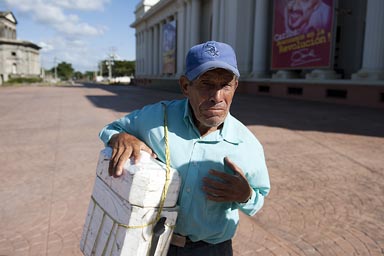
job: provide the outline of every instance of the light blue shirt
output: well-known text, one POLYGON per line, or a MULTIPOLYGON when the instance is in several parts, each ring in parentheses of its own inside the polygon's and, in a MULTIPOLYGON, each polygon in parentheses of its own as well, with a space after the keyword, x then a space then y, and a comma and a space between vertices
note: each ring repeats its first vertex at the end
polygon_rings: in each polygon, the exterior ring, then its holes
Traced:
POLYGON ((239 121, 229 114, 226 118, 222 129, 202 137, 193 122, 188 100, 165 101, 155 104, 146 106, 129 114, 122 118, 104 127, 99 136, 106 145, 112 136, 117 133, 124 132, 131 134, 143 141, 155 152, 160 160, 165 162, 164 125, 164 103, 167 107, 168 127, 168 134, 170 149, 171 166, 179 171, 182 181, 178 201, 180 207, 176 225, 175 232, 188 237, 193 241, 203 240, 209 243, 219 243, 232 238, 235 233, 239 220, 238 209, 249 215, 253 215, 262 207, 264 200, 270 189, 270 183, 262 146, 252 133, 239 121), (209 176, 208 171, 212 169, 224 171, 224 159, 227 155, 235 164, 241 168, 253 190, 251 199, 245 203, 230 202, 220 203, 208 200, 202 189, 204 177, 209 176))

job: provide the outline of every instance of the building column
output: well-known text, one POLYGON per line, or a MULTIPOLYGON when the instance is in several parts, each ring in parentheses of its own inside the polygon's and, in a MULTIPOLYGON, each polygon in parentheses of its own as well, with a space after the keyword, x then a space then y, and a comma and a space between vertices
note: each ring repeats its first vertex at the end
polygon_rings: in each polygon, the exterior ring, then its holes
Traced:
POLYGON ((224 14, 225 20, 224 41, 229 44, 235 49, 237 48, 236 42, 238 33, 237 28, 238 28, 237 24, 238 14, 238 6, 239 4, 243 4, 242 1, 224 0, 225 4, 224 14))
POLYGON ((139 30, 136 34, 136 66, 135 75, 139 75, 140 74, 141 66, 141 46, 140 48, 141 42, 141 33, 139 30))
POLYGON ((219 15, 219 19, 218 36, 218 40, 222 42, 223 40, 224 42, 224 36, 226 27, 225 12, 225 1, 223 0, 220 1, 219 15))
POLYGON ((252 70, 251 76, 257 78, 262 78, 267 77, 268 67, 267 68, 269 55, 268 54, 268 40, 265 39, 268 38, 268 33, 269 11, 268 13, 269 8, 269 4, 270 0, 256 0, 255 10, 254 29, 253 51, 253 55, 252 70))
POLYGON ((148 51, 149 55, 148 62, 148 66, 149 70, 148 74, 152 76, 153 76, 154 73, 153 70, 154 50, 154 42, 153 37, 154 39, 153 27, 150 27, 149 30, 149 46, 148 51))
POLYGON ((145 43, 146 42, 145 39, 145 31, 141 31, 141 39, 140 44, 141 56, 140 63, 141 61, 140 65, 141 69, 140 67, 140 75, 145 74, 145 43))
POLYGON ((160 28, 159 35, 159 40, 160 44, 159 46, 160 50, 158 63, 159 67, 159 72, 162 77, 163 75, 163 25, 166 23, 164 22, 166 21, 162 20, 159 25, 159 30, 160 28))
POLYGON ((159 75, 159 68, 158 64, 159 60, 159 26, 160 25, 156 24, 154 26, 154 30, 153 47, 153 60, 152 64, 153 68, 153 73, 155 76, 159 75))
POLYGON ((185 45, 186 49, 189 49, 191 46, 191 3, 190 1, 186 1, 185 18, 186 22, 185 27, 185 45))
POLYGON ((143 64, 144 66, 143 75, 147 75, 149 74, 148 70, 150 69, 148 68, 149 62, 149 55, 148 51, 149 47, 149 33, 148 29, 145 29, 144 34, 144 39, 143 46, 144 44, 143 55, 143 64))
POLYGON ((190 46, 192 46, 198 44, 200 40, 199 41, 200 22, 201 9, 201 5, 200 0, 191 0, 191 7, 190 24, 191 22, 190 30, 191 37, 190 35, 190 46))
POLYGON ((220 11, 220 0, 213 0, 212 7, 213 12, 212 17, 212 40, 219 40, 219 34, 220 14, 219 9, 220 11))
POLYGON ((140 75, 143 74, 144 70, 143 61, 144 57, 143 48, 144 39, 144 35, 143 31, 140 31, 139 36, 139 48, 138 46, 140 54, 139 57, 140 55, 139 62, 139 73, 140 75))
POLYGON ((133 75, 138 75, 140 72, 140 63, 141 53, 140 49, 141 50, 139 46, 140 44, 140 33, 141 32, 137 31, 136 36, 136 63, 135 74, 133 75))
POLYGON ((384 17, 383 13, 384 7, 384 0, 367 0, 367 9, 366 16, 365 33, 364 42, 363 59, 362 68, 357 73, 352 75, 352 79, 357 80, 384 80, 384 17))
POLYGON ((185 19, 184 21, 185 15, 185 4, 181 2, 181 5, 179 9, 178 9, 176 25, 177 27, 177 45, 176 50, 177 48, 177 59, 176 76, 180 76, 184 71, 184 65, 186 52, 185 47, 185 43, 184 39, 185 35, 185 19))

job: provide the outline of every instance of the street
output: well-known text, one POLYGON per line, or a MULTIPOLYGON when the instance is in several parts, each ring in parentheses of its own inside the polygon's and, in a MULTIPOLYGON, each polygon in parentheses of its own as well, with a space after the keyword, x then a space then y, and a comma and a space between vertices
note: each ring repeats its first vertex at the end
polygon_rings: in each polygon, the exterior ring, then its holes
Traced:
MULTIPOLYGON (((263 144, 271 181, 271 191, 261 211, 252 217, 241 215, 240 225, 233 242, 235 256, 272 255, 338 255, 384 255, 384 115, 383 110, 350 106, 244 95, 235 95, 231 113, 246 125, 263 144)), ((103 146, 97 134, 104 125, 146 104, 166 99, 182 98, 181 94, 129 86, 108 86, 88 83, 63 86, 0 87, 0 199, 1 203, 0 220, 0 255, 82 255, 79 249, 79 242, 94 181, 98 154, 103 146)))

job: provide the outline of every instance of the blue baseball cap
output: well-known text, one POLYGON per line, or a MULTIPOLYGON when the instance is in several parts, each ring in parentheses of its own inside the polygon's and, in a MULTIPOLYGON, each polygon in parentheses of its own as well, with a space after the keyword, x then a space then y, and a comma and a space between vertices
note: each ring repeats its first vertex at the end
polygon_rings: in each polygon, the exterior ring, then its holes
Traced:
POLYGON ((236 54, 231 46, 225 43, 218 42, 214 41, 208 41, 208 42, 194 46, 188 51, 186 59, 186 69, 185 76, 191 81, 195 79, 202 74, 209 70, 218 68, 222 68, 232 72, 232 73, 238 77, 240 76, 237 66, 236 54))

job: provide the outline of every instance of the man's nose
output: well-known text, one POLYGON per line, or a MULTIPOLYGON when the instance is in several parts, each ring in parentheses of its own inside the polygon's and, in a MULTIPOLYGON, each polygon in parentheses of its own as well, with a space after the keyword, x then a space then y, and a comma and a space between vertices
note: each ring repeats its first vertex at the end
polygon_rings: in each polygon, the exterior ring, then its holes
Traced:
POLYGON ((223 91, 222 89, 214 89, 216 90, 212 90, 210 94, 210 100, 213 102, 217 103, 222 101, 223 91))

